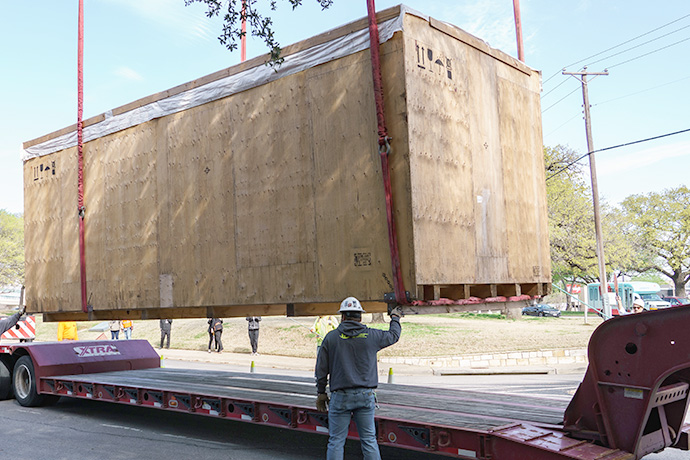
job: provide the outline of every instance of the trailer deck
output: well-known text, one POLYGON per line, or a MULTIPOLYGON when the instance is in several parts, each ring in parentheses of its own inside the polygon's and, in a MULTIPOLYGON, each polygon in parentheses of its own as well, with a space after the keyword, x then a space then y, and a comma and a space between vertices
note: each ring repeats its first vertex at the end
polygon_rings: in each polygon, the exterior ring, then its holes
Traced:
MULTIPOLYGON (((382 383, 377 391, 380 408, 376 413, 377 436, 379 444, 467 459, 503 460, 522 459, 556 459, 609 460, 638 459, 669 447, 689 450, 690 426, 683 424, 690 402, 690 339, 686 336, 690 323, 690 306, 620 317, 604 322, 592 335, 588 352, 590 367, 570 404, 554 399, 382 383)), ((13 394, 20 404, 30 406, 53 402, 60 397, 84 398, 202 415, 309 432, 328 433, 328 414, 315 410, 315 386, 312 378, 220 371, 200 371, 160 368, 160 358, 148 342, 143 340, 0 344, 0 398, 13 394)), ((348 434, 351 439, 358 436, 353 423, 348 434)))
MULTIPOLYGON (((317 412, 314 408, 315 393, 313 378, 220 371, 199 371, 183 369, 152 368, 148 369, 51 376, 40 383, 49 394, 152 407, 289 428, 303 431, 328 433, 327 414, 317 412)), ((377 391, 379 406, 376 417, 380 444, 422 451, 430 451, 459 458, 486 458, 491 446, 482 444, 482 437, 490 433, 517 430, 523 434, 537 432, 536 439, 541 440, 562 430, 563 412, 568 404, 560 400, 394 384, 381 384, 377 391)), ((567 439, 565 446, 571 445, 595 447, 599 454, 609 452, 600 459, 629 458, 629 454, 567 439)), ((350 430, 350 438, 358 438, 354 423, 350 430)), ((559 437, 559 450, 563 441, 559 437)))

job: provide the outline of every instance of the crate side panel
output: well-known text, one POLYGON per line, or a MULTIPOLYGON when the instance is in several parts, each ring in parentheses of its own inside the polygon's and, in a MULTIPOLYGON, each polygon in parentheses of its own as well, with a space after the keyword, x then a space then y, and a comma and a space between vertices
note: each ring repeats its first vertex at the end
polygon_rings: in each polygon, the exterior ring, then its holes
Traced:
POLYGON ((76 163, 76 148, 37 158, 24 162, 24 186, 25 206, 24 210, 25 232, 25 265, 26 303, 32 311, 59 311, 70 302, 77 302, 80 306, 79 277, 76 163))
POLYGON ((545 193, 539 126, 540 118, 534 107, 534 98, 538 96, 538 73, 521 70, 430 26, 427 22, 415 17, 408 17, 406 47, 415 49, 416 53, 407 55, 411 166, 417 285, 503 284, 545 281, 549 275, 542 273, 535 279, 533 268, 535 256, 542 266, 544 249, 549 247, 545 239, 546 221, 540 217, 545 193), (518 167, 530 180, 530 191, 517 193, 518 181, 514 175, 506 179, 506 169, 518 167), (506 79, 523 88, 524 92, 504 90, 506 79), (515 213, 530 214, 530 219, 523 221, 515 213), (532 229, 523 233, 524 225, 532 225, 532 229), (529 269, 524 269, 524 262, 530 262, 529 269))
POLYGON ((388 251, 383 188, 381 184, 381 169, 377 149, 376 119, 371 81, 371 69, 367 54, 360 53, 322 66, 311 74, 308 82, 311 113, 315 169, 315 202, 317 229, 317 251, 319 263, 319 291, 332 293, 335 299, 352 295, 367 298, 388 288, 380 274, 391 272, 388 251))
POLYGON ((507 236, 510 265, 509 269, 512 277, 521 281, 530 280, 534 282, 550 282, 551 270, 548 231, 548 217, 546 201, 545 176, 542 148, 541 111, 538 86, 535 79, 528 80, 506 72, 499 80, 498 92, 501 117, 501 142, 503 154, 506 209, 507 236), (529 130, 524 127, 524 119, 534 121, 529 130))
POLYGON ((125 309, 135 309, 158 304, 158 240, 157 233, 158 203, 156 177, 156 120, 89 142, 89 148, 95 148, 100 162, 88 165, 89 184, 98 181, 104 189, 103 206, 95 206, 100 198, 97 193, 85 196, 89 211, 87 225, 92 215, 101 218, 105 222, 102 234, 91 234, 87 240, 87 248, 103 248, 103 253, 89 251, 87 267, 91 261, 104 260, 102 273, 95 274, 88 280, 102 278, 107 287, 94 299, 94 308, 125 309), (100 177, 96 172, 100 169, 104 172, 100 177))

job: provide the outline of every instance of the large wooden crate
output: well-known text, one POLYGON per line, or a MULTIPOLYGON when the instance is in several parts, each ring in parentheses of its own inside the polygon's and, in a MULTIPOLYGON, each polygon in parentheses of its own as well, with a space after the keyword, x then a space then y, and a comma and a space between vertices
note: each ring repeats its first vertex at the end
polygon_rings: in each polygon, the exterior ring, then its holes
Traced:
MULTIPOLYGON (((357 296, 370 311, 382 311, 392 278, 369 52, 363 49, 295 71, 264 72, 264 56, 119 108, 84 122, 90 130, 117 119, 126 121, 136 113, 228 78, 249 79, 255 71, 269 76, 212 101, 158 117, 95 137, 84 144, 85 177, 87 289, 92 319, 132 316, 138 318, 332 313, 344 296, 357 296)), ((379 14, 379 23, 398 23, 396 31, 381 45, 385 107, 392 143, 391 164, 394 206, 405 287, 416 300, 545 294, 551 284, 539 95, 540 73, 453 26, 394 7, 379 14)), ((26 291, 28 307, 53 319, 82 319, 80 291, 77 203, 77 155, 75 146, 44 148, 62 137, 74 135, 75 125, 24 144, 29 158, 25 159, 26 291)), ((287 60, 344 37, 367 36, 365 19, 284 49, 287 60)))

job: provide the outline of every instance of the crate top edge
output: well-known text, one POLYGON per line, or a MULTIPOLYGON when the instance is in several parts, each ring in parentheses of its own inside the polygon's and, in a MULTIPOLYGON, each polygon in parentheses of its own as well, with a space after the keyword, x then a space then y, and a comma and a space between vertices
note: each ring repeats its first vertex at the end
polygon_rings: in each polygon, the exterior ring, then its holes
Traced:
MULTIPOLYGON (((134 101, 83 121, 85 143, 148 121, 195 107, 256 87, 320 64, 341 58, 369 48, 368 18, 362 18, 318 35, 288 46, 283 49, 284 64, 276 71, 266 65, 269 55, 263 55, 166 90, 134 101), (351 40, 354 35, 358 35, 357 40, 351 40), (349 46, 343 46, 345 40, 349 46)), ((404 5, 397 5, 377 13, 381 43, 390 40, 396 32, 403 31, 403 18, 407 15, 415 16, 427 22, 430 27, 454 38, 528 75, 535 71, 506 53, 490 47, 486 42, 449 23, 432 18, 404 5)), ((25 142, 23 147, 22 162, 77 146, 76 123, 67 127, 25 142)))

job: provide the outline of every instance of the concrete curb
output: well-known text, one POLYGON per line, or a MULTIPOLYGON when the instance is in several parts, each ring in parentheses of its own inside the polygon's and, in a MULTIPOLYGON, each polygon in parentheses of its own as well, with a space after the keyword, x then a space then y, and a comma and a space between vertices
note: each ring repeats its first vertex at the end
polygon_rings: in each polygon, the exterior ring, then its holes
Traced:
MULTIPOLYGON (((454 357, 379 357, 379 375, 388 375, 391 369, 395 375, 409 375, 430 374, 442 376, 447 375, 489 375, 522 374, 553 374, 583 372, 587 368, 586 350, 571 350, 566 349, 508 353, 470 355, 454 357)), ((221 353, 209 353, 201 350, 157 349, 163 360, 173 360, 242 366, 249 370, 253 362, 256 367, 313 372, 316 359, 273 355, 255 355, 225 352, 221 353)))

